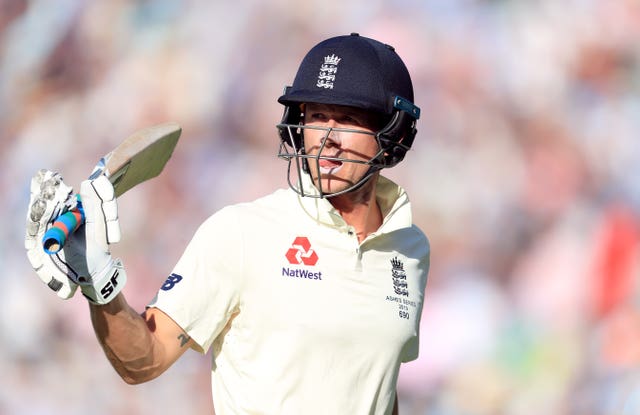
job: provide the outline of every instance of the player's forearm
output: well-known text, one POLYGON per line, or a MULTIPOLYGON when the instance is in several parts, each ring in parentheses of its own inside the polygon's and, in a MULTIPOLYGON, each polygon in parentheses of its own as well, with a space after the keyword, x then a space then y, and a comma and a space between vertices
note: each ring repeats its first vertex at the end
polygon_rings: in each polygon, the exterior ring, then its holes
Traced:
POLYGON ((141 383, 152 379, 159 375, 164 370, 159 363, 157 356, 157 345, 145 319, 129 306, 121 292, 116 298, 106 305, 90 305, 92 323, 97 337, 107 357, 114 368, 124 381, 130 384, 141 383))

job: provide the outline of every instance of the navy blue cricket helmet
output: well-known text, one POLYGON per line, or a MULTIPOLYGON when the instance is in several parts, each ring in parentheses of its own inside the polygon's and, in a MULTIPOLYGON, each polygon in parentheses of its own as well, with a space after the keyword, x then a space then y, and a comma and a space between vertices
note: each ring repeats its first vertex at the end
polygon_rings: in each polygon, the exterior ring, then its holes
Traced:
POLYGON ((301 103, 312 103, 340 105, 367 110, 379 114, 385 126, 374 135, 381 149, 379 156, 370 163, 372 171, 394 166, 404 159, 406 152, 410 149, 416 134, 416 122, 420 115, 420 109, 413 103, 414 97, 413 87, 410 75, 404 63, 392 46, 356 33, 329 38, 314 46, 302 60, 292 85, 285 88, 283 95, 277 101, 285 106, 282 122, 277 125, 281 141, 280 157, 287 159, 304 156, 304 144, 302 138, 304 128, 302 124, 301 103))

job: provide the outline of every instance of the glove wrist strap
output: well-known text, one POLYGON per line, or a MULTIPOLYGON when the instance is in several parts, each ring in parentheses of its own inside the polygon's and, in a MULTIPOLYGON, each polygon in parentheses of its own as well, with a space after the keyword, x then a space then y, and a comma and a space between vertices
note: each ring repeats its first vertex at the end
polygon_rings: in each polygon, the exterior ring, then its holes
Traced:
POLYGON ((100 273, 92 277, 92 283, 87 285, 83 284, 80 285, 82 293, 90 303, 100 305, 106 304, 113 300, 126 284, 127 278, 121 259, 116 259, 111 261, 100 273))

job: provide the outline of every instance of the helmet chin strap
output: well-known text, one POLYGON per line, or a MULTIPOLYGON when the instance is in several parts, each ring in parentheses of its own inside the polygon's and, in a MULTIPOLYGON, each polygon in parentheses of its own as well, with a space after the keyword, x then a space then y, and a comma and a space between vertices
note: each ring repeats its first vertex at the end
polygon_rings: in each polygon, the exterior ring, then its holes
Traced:
MULTIPOLYGON (((374 166, 370 166, 368 170, 364 174, 361 179, 352 185, 340 191, 327 193, 323 191, 322 180, 311 178, 314 183, 315 188, 318 190, 319 194, 317 197, 322 198, 330 198, 343 195, 349 193, 355 192, 364 186, 374 175, 374 174, 382 169, 382 167, 374 166)), ((302 195, 305 196, 310 196, 308 195, 302 195)))
POLYGON ((321 180, 317 183, 317 179, 312 178, 308 171, 303 171, 298 167, 299 182, 295 185, 291 180, 291 176, 292 160, 289 160, 289 167, 288 180, 290 188, 303 197, 320 198, 330 198, 339 196, 356 191, 363 187, 376 173, 383 168, 380 166, 370 166, 361 179, 354 184, 340 191, 327 193, 323 191, 321 180), (303 183, 302 175, 307 175, 313 187, 312 191, 305 190, 305 186, 303 183))

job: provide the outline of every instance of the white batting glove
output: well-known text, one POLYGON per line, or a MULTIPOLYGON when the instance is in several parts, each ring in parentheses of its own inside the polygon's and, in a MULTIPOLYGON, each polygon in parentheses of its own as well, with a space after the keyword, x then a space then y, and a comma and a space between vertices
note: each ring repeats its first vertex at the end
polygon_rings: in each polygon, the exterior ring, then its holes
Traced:
POLYGON ((40 279, 61 298, 65 299, 72 298, 78 286, 70 279, 72 275, 78 276, 66 259, 68 248, 64 249, 54 255, 47 255, 42 246, 42 238, 47 229, 51 226, 57 217, 68 209, 74 201, 72 194, 72 188, 66 185, 59 174, 46 170, 41 170, 31 179, 30 190, 31 194, 26 221, 25 247, 27 251, 27 257, 40 279))
POLYGON ((121 261, 110 256, 109 244, 118 242, 120 238, 117 204, 113 187, 105 175, 101 175, 94 179, 81 182, 80 194, 85 214, 85 222, 83 235, 86 246, 86 272, 76 282, 80 285, 83 295, 91 302, 97 304, 105 304, 112 300, 122 289, 126 282, 126 274, 121 261))

